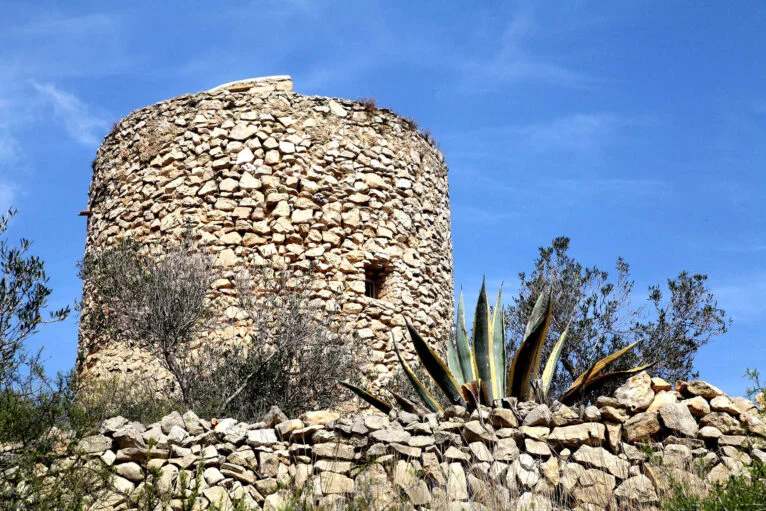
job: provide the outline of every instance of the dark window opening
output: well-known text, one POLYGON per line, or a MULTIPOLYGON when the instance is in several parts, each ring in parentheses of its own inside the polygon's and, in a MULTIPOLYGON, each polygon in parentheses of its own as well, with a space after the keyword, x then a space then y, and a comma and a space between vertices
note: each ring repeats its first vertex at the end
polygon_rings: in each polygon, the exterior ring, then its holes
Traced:
POLYGON ((372 265, 365 266, 365 296, 369 297, 369 298, 382 299, 386 286, 387 271, 383 267, 372 265))

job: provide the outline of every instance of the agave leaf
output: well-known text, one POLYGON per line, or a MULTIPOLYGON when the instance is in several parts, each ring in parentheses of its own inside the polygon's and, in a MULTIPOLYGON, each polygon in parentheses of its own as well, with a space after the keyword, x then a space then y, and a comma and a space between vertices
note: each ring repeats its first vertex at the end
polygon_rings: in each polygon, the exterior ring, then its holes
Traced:
POLYGON ((493 311, 493 315, 491 325, 491 334, 494 357, 497 371, 497 377, 491 382, 494 386, 494 400, 500 399, 505 397, 507 384, 506 375, 507 370, 506 337, 504 315, 501 302, 502 292, 502 283, 501 283, 493 311))
POLYGON ((483 279, 476 307, 473 326, 473 349, 480 379, 488 383, 490 399, 494 400, 495 396, 494 392, 495 388, 494 382, 497 378, 497 369, 494 357, 492 326, 485 284, 483 279))
POLYGON ((572 320, 571 318, 564 331, 560 336, 557 342, 554 346, 549 356, 542 375, 542 387, 543 393, 546 397, 547 395, 551 384, 561 355, 562 349, 566 339, 572 320))
POLYGON ((530 319, 527 325, 525 337, 515 355, 508 376, 508 394, 522 401, 529 401, 532 397, 531 382, 538 377, 541 356, 552 314, 551 307, 551 294, 547 293, 547 300, 544 293, 541 293, 537 301, 530 319))
POLYGON ((589 388, 602 385, 616 378, 634 374, 643 371, 653 366, 658 362, 651 363, 625 370, 616 371, 599 375, 586 380, 584 384, 576 386, 573 384, 558 400, 563 404, 568 405, 572 403, 575 399, 589 388))
POLYGON ((338 382, 343 386, 350 390, 359 397, 368 403, 384 413, 387 414, 393 409, 393 405, 385 401, 354 385, 343 382, 338 382))
POLYGON ((481 393, 482 395, 482 384, 481 380, 473 380, 475 381, 468 382, 462 385, 460 390, 468 406, 466 407, 471 411, 477 409, 482 400, 481 393))
POLYGON ((570 388, 576 387, 597 376, 605 369, 608 364, 618 359, 629 351, 642 341, 640 340, 629 345, 624 348, 605 357, 595 363, 586 371, 579 376, 573 383, 570 388))
POLYGON ((451 404, 465 406, 466 404, 462 397, 457 383, 444 362, 438 356, 433 350, 420 336, 407 320, 407 327, 416 352, 423 366, 433 379, 445 395, 451 404))
POLYGON ((430 412, 426 408, 419 404, 415 402, 410 400, 403 396, 389 389, 389 391, 392 395, 401 409, 407 412, 415 414, 422 417, 428 414, 430 412))
POLYGON ((469 342, 465 319, 465 307, 462 289, 459 298, 457 315, 456 344, 458 359, 462 370, 463 382, 473 381, 478 378, 478 372, 474 355, 469 342))
POLYGON ((447 354, 448 361, 447 359, 448 368, 455 378, 458 384, 461 385, 465 383, 465 380, 457 351, 456 342, 456 331, 451 331, 448 338, 447 354))
POLYGON ((391 337, 397 357, 407 377, 426 407, 432 412, 438 412, 442 411, 442 408, 433 396, 424 385, 417 377, 410 366, 402 356, 395 338, 392 333, 391 337))

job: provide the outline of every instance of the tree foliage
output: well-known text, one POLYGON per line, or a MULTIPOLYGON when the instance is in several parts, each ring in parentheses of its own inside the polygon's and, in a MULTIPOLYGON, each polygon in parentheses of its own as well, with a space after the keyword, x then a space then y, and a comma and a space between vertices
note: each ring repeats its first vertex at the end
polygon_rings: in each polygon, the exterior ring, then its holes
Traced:
POLYGON ((333 308, 327 308, 324 301, 311 301, 312 273, 291 269, 277 270, 270 267, 258 267, 252 272, 243 272, 236 281, 240 306, 250 322, 251 339, 248 344, 215 348, 206 347, 200 357, 200 369, 193 391, 193 399, 200 414, 214 414, 255 421, 275 405, 292 417, 306 410, 328 408, 338 404, 340 399, 337 381, 359 379, 358 344, 345 332, 333 308))
MULTIPOLYGON (((324 302, 314 303, 310 301, 311 275, 294 270, 276 270, 270 267, 256 268, 252 274, 241 274, 236 282, 241 314, 250 322, 251 342, 245 344, 223 343, 198 343, 203 329, 218 329, 224 320, 215 316, 205 298, 218 274, 210 258, 194 249, 189 232, 184 243, 177 247, 148 253, 132 240, 124 240, 84 260, 81 275, 88 285, 93 286, 96 303, 89 310, 88 326, 105 338, 115 338, 137 344, 154 356, 174 378, 180 392, 180 400, 164 389, 146 392, 145 384, 137 381, 137 393, 152 401, 152 409, 188 408, 204 416, 226 416, 255 421, 274 404, 287 412, 298 413, 314 407, 328 407, 338 401, 337 379, 355 378, 357 366, 350 337, 342 333, 335 314, 324 307, 324 302)), ((136 402, 124 400, 127 409, 136 411, 136 402)), ((119 385, 100 386, 101 390, 120 389, 119 385)))
POLYGON ((621 258, 617 259, 613 275, 595 266, 587 267, 568 254, 570 238, 558 236, 548 247, 541 247, 532 273, 519 273, 520 291, 505 311, 511 353, 523 335, 527 320, 539 294, 550 287, 552 291, 554 316, 548 333, 545 351, 549 352, 569 322, 572 321, 553 386, 560 392, 595 361, 636 341, 643 339, 634 352, 615 363, 613 369, 618 370, 649 362, 657 362, 651 372, 670 381, 696 377, 693 363, 696 352, 714 337, 727 331, 730 321, 724 310, 719 308, 712 293, 706 285, 707 276, 683 271, 667 281, 667 286, 654 285, 650 287, 645 303, 633 304, 635 283, 631 278, 629 264, 621 258))
POLYGON ((152 354, 175 379, 184 402, 189 403, 189 392, 196 376, 191 353, 195 338, 212 315, 207 304, 206 295, 217 275, 213 268, 213 258, 194 250, 189 233, 182 244, 168 249, 159 249, 154 253, 144 253, 133 239, 123 239, 111 247, 85 258, 81 266, 81 278, 96 290, 95 303, 89 312, 88 327, 102 335, 111 336, 139 346, 152 354))
POLYGON ((13 209, 0 217, 0 509, 80 509, 86 499, 95 498, 105 485, 102 473, 77 456, 72 450, 81 424, 72 420, 74 407, 73 388, 69 376, 49 377, 42 368, 42 351, 30 352, 25 343, 46 323, 64 320, 70 314, 67 307, 51 312, 47 320, 42 318, 52 292, 43 260, 28 253, 32 243, 24 238, 15 244, 6 238, 9 223, 16 213, 13 209), (60 458, 68 453, 71 457, 68 463, 61 463, 60 458), (61 433, 66 427, 70 433, 61 433))

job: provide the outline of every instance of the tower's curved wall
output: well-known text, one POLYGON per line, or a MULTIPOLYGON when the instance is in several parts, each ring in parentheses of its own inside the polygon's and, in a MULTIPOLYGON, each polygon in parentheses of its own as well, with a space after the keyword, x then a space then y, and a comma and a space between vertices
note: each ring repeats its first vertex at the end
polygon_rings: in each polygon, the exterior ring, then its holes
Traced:
MULTIPOLYGON (((89 197, 86 253, 98 250, 127 234, 143 244, 174 244, 183 236, 185 222, 192 222, 200 249, 213 251, 224 276, 214 284, 213 307, 232 321, 229 326, 205 332, 203 342, 248 340, 247 324, 237 316, 234 281, 240 270, 264 263, 286 264, 306 268, 313 262, 314 296, 338 307, 344 321, 370 349, 366 368, 379 383, 389 378, 396 365, 389 331, 402 338, 405 317, 434 345, 445 340, 453 313, 453 279, 447 170, 441 152, 404 117, 359 102, 295 94, 288 76, 229 83, 207 92, 177 97, 136 111, 127 116, 105 140, 97 154, 89 197), (371 277, 376 287, 374 299, 367 284, 371 277)), ((142 373, 158 368, 147 354, 111 340, 80 329, 80 373, 89 376, 142 373)), ((89 300, 86 284, 84 302, 89 300)))

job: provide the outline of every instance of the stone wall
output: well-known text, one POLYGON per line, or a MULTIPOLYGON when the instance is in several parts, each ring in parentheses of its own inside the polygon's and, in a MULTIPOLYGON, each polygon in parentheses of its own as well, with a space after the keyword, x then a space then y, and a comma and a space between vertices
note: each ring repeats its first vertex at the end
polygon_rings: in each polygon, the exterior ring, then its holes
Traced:
MULTIPOLYGON (((258 265, 314 267, 313 298, 338 309, 349 330, 355 331, 369 350, 365 356, 366 368, 377 384, 389 379, 397 363, 389 337, 391 331, 409 346, 408 337, 402 336, 405 317, 434 345, 439 346, 446 337, 453 313, 452 255, 448 183, 444 157, 428 137, 417 131, 414 122, 372 104, 295 94, 289 76, 227 83, 210 91, 177 97, 133 112, 116 125, 97 152, 89 197, 86 254, 99 250, 123 236, 132 236, 145 246, 178 244, 187 221, 196 230, 200 250, 213 252, 223 276, 214 283, 212 305, 230 324, 205 333, 204 342, 243 341, 249 336, 244 313, 238 309, 233 282, 240 271, 258 265)), ((80 332, 78 368, 86 377, 155 372, 159 369, 147 354, 84 330, 80 332)), ((84 298, 86 319, 92 291, 86 284, 84 298)))
POLYGON ((133 509, 130 499, 153 483, 166 495, 181 495, 179 472, 188 471, 188 489, 197 484, 193 475, 201 463, 199 510, 223 503, 223 509, 239 499, 254 509, 278 509, 298 488, 321 506, 332 506, 356 497, 372 504, 372 509, 381 509, 402 496, 409 505, 425 509, 599 509, 652 508, 674 480, 685 484, 692 491, 704 492, 713 481, 724 481, 757 460, 766 464, 766 422, 754 404, 742 398, 729 398, 713 385, 699 381, 676 383, 675 387, 641 372, 616 391, 614 397, 601 397, 595 406, 577 409, 526 403, 469 414, 459 406, 421 417, 404 412, 343 417, 329 411, 310 412, 291 420, 274 409, 260 423, 248 424, 229 419, 206 421, 191 413, 170 415, 147 427, 118 417, 103 423, 99 434, 84 439, 79 447, 114 468, 116 490, 105 505, 115 509, 133 509), (147 476, 149 467, 160 471, 157 479, 147 476))

